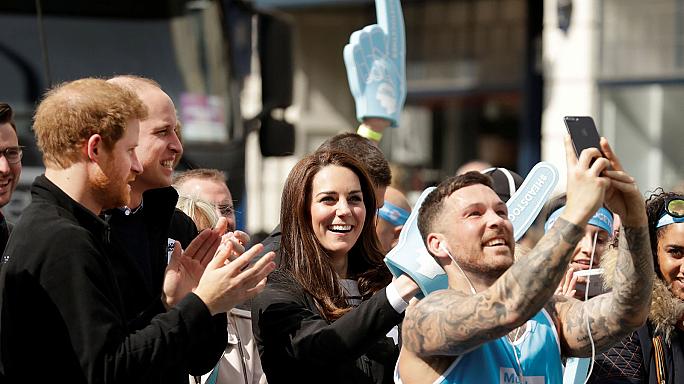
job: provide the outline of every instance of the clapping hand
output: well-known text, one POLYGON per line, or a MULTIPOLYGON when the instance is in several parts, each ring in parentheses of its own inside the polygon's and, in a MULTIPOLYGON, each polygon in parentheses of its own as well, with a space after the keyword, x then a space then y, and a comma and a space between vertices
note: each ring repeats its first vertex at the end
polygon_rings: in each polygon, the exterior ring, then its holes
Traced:
POLYGON ((205 229, 191 242, 186 250, 182 250, 179 242, 175 242, 174 249, 165 272, 165 276, 163 284, 162 300, 167 309, 172 307, 185 297, 189 293, 196 288, 205 269, 216 253, 222 239, 221 234, 225 232, 227 223, 226 218, 220 218, 214 229, 205 229))

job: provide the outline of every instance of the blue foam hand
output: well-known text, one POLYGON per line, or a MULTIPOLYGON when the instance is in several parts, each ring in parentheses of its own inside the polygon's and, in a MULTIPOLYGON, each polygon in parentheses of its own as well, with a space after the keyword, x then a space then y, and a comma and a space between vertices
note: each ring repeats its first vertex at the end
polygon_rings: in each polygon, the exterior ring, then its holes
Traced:
POLYGON ((405 55, 405 34, 403 17, 400 0, 376 0, 376 12, 378 23, 366 27, 351 34, 350 41, 344 48, 343 53, 350 90, 355 100, 357 116, 360 122, 365 118, 376 117, 389 120, 393 127, 398 126, 401 112, 406 98, 405 55))
POLYGON ((418 214, 422 203, 429 194, 435 187, 425 189, 418 199, 413 209, 400 234, 397 245, 387 254, 384 260, 391 272, 396 277, 406 274, 414 280, 422 290, 416 297, 421 298, 433 291, 448 288, 448 282, 446 274, 442 268, 430 254, 425 246, 417 224, 418 220, 418 214))
POLYGON ((559 180, 559 175, 557 170, 552 164, 544 162, 540 162, 533 167, 518 190, 513 194, 506 204, 509 212, 508 216, 514 228, 514 238, 516 242, 521 239, 537 217, 544 205, 551 195, 559 180))

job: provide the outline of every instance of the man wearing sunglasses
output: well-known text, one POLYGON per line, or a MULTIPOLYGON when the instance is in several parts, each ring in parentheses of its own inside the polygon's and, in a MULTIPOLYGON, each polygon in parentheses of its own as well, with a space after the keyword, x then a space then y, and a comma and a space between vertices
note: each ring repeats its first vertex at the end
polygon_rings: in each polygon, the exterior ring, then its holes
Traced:
MULTIPOLYGON (((0 103, 0 156, 0 196, 0 209, 8 204, 20 178, 22 167, 21 163, 22 153, 22 147, 18 145, 18 139, 16 131, 16 126, 13 119, 13 112, 11 107, 5 103, 0 103)), ((12 228, 12 224, 7 222, 0 211, 0 249, 4 250, 12 228)))

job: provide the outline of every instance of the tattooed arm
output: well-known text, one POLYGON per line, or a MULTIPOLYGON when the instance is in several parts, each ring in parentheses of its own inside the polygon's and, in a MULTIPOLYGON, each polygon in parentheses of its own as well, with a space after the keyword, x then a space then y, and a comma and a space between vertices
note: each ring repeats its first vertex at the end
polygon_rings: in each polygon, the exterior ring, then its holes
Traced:
POLYGON ((459 355, 492 340, 503 336, 522 324, 539 311, 548 301, 556 290, 558 283, 565 272, 573 250, 583 234, 583 228, 560 218, 532 251, 518 260, 488 289, 472 296, 468 296, 451 289, 436 292, 429 295, 407 311, 402 328, 403 346, 420 356, 459 355))
POLYGON ((549 231, 529 253, 519 259, 498 279, 487 289, 472 296, 466 296, 453 290, 439 291, 429 295, 407 312, 402 329, 403 347, 423 358, 431 356, 459 355, 492 340, 503 336, 522 324, 539 311, 551 298, 566 270, 574 249, 584 232, 584 226, 603 201, 610 181, 602 175, 610 162, 595 148, 585 149, 577 159, 570 139, 567 135, 565 139, 566 158, 568 169, 568 190, 566 207, 560 217, 549 231))
POLYGON ((591 352, 591 343, 587 330, 585 317, 588 317, 592 337, 597 351, 605 350, 643 324, 647 318, 651 300, 653 278, 653 263, 650 245, 648 229, 645 225, 641 227, 624 227, 620 235, 616 269, 614 273, 614 287, 610 293, 598 296, 584 302, 559 296, 553 298, 550 305, 552 317, 558 318, 563 354, 567 356, 589 356, 591 352))
POLYGON ((610 161, 612 169, 604 172, 605 176, 610 179, 610 186, 606 192, 605 202, 611 210, 620 216, 623 224, 623 229, 620 233, 616 269, 614 273, 614 284, 612 292, 592 299, 583 303, 576 300, 567 300, 557 297, 551 302, 560 328, 560 335, 565 354, 572 356, 588 356, 592 350, 586 325, 587 317, 591 331, 591 335, 598 350, 606 349, 644 323, 647 319, 651 300, 654 270, 644 201, 633 178, 627 174, 606 140, 601 138, 601 148, 606 158, 610 161))

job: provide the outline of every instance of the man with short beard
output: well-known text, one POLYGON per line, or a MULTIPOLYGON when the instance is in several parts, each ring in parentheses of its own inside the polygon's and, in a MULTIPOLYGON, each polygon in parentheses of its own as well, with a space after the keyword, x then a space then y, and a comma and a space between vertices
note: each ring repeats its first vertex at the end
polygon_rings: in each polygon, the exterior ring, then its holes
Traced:
POLYGON ((433 292, 407 309, 402 329, 403 343, 394 381, 406 384, 423 383, 562 383, 562 357, 590 357, 593 351, 603 351, 644 323, 648 312, 654 273, 644 204, 634 179, 626 173, 605 139, 601 140, 601 151, 595 148, 585 149, 577 159, 570 138, 565 139, 568 179, 566 207, 534 249, 514 261, 513 230, 506 205, 495 192, 490 178, 478 172, 471 172, 445 180, 424 199, 419 212, 418 226, 427 249, 448 275, 449 289, 433 292), (604 202, 612 210, 624 218, 613 291, 585 301, 554 294, 589 220, 604 202))
POLYGON ((274 267, 271 254, 268 261, 243 270, 255 252, 248 252, 226 265, 233 244, 228 244, 213 257, 220 238, 217 231, 205 232, 205 237, 217 246, 210 247, 201 259, 189 259, 187 252, 203 254, 189 249, 183 255, 177 250, 171 257, 177 289, 173 292, 177 301, 171 309, 152 318, 138 329, 133 329, 126 314, 126 304, 116 275, 135 272, 135 267, 114 250, 109 225, 98 216, 102 211, 130 203, 130 183, 143 171, 136 155, 140 120, 147 116, 147 109, 132 92, 99 79, 84 79, 60 85, 49 92, 38 107, 34 120, 34 129, 47 171, 32 184, 32 201, 17 224, 4 254, 0 280, 0 376, 8 382, 131 383, 162 383, 165 372, 179 366, 188 366, 205 348, 214 325, 214 316, 227 310, 264 289, 265 277, 274 267), (190 293, 195 277, 199 280, 190 293))

